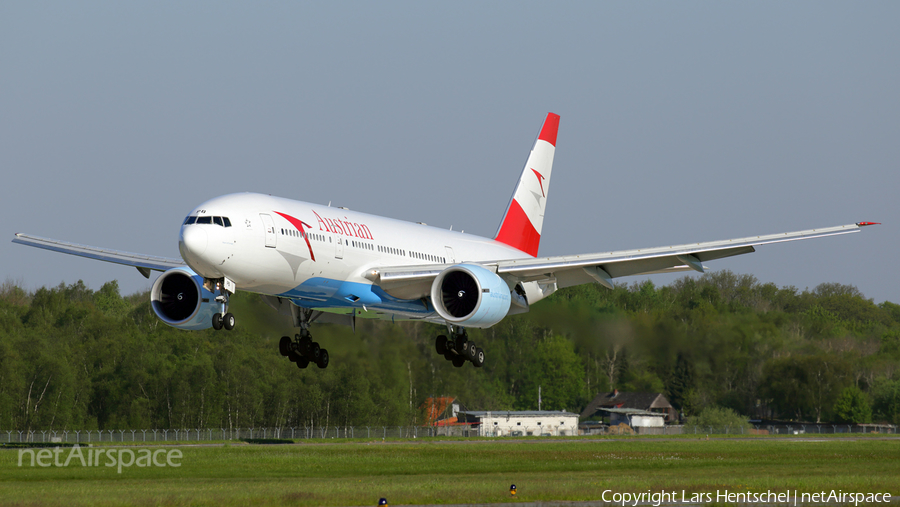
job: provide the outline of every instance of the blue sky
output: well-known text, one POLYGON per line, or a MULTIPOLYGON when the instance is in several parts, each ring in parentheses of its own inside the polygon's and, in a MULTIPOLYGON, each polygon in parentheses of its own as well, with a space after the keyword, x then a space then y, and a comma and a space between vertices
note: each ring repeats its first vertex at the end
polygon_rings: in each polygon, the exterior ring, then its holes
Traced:
MULTIPOLYGON (((115 278, 126 293, 150 288, 136 270, 11 244, 16 231, 136 252, 176 257, 180 221, 194 206, 216 195, 251 190, 493 236, 528 152, 548 110, 562 115, 540 255, 551 255, 658 246, 832 226, 866 220, 885 223, 857 234, 760 248, 754 254, 708 263, 708 267, 752 274, 762 281, 810 289, 823 282, 853 284, 874 301, 900 301, 896 266, 900 145, 900 36, 900 4, 809 2, 567 2, 319 2, 236 3, 232 2, 0 2, 0 189, 2 278, 33 288, 83 280, 94 289, 115 278)), ((658 276, 653 282, 668 284, 675 276, 658 276)))

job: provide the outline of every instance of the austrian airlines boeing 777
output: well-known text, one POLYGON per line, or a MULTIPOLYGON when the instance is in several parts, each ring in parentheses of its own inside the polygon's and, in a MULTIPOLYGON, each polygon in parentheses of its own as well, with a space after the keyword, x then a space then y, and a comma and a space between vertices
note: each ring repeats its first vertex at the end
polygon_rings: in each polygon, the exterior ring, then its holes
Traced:
POLYGON ((852 233, 871 222, 764 236, 646 249, 537 258, 560 118, 551 112, 546 118, 493 240, 347 210, 265 195, 248 193, 219 196, 196 207, 182 223, 178 242, 182 259, 163 258, 103 249, 20 234, 13 241, 17 243, 132 266, 148 278, 151 270, 164 271, 151 288, 152 309, 164 323, 181 329, 234 328, 236 318, 228 310, 229 296, 239 289, 261 294, 276 310, 291 316, 300 333, 280 340, 280 352, 303 369, 312 361, 323 369, 329 364, 328 352, 311 339, 308 326, 315 321, 355 325, 356 318, 423 320, 447 325, 448 336, 437 336, 436 350, 459 368, 468 360, 478 367, 484 365, 484 351, 467 339, 466 327, 488 328, 510 315, 529 311, 529 307, 560 288, 591 282, 612 288, 613 279, 625 276, 690 270, 704 272, 703 262, 753 252, 757 245, 852 233))

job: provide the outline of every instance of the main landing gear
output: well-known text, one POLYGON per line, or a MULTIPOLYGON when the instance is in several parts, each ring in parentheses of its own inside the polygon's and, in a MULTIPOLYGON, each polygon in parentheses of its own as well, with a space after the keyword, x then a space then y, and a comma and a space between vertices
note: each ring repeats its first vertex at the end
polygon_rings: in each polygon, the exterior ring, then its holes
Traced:
POLYGON ((288 357, 289 360, 297 364, 298 368, 304 369, 311 363, 315 364, 321 369, 327 368, 329 361, 329 355, 327 350, 320 347, 318 342, 313 341, 307 329, 298 334, 292 339, 286 335, 282 337, 279 344, 279 350, 282 356, 288 357))
POLYGON ((485 356, 484 351, 468 338, 467 332, 464 328, 448 326, 451 335, 451 339, 442 334, 436 338, 436 350, 439 355, 443 355, 445 359, 452 362, 454 367, 462 367, 466 361, 470 361, 477 368, 483 367, 485 356))
POLYGON ((329 355, 327 350, 320 347, 318 343, 312 340, 308 327, 311 320, 312 310, 302 309, 298 308, 299 312, 294 316, 301 329, 300 333, 295 335, 293 339, 287 336, 283 336, 279 343, 279 350, 282 356, 288 357, 290 361, 296 363, 299 369, 303 369, 309 366, 310 363, 314 363, 321 369, 327 368, 329 361, 329 355))
MULTIPOLYGON (((323 369, 329 365, 329 355, 327 350, 320 347, 318 343, 312 340, 308 325, 322 313, 291 305, 291 311, 295 327, 301 328, 300 333, 295 335, 293 339, 287 336, 282 337, 279 344, 279 350, 282 356, 287 357, 301 369, 307 368, 311 362, 323 369)), ((216 330, 225 329, 231 331, 235 326, 236 320, 233 314, 228 311, 229 295, 234 292, 234 284, 227 279, 204 279, 204 288, 217 295, 214 300, 220 305, 220 312, 215 313, 212 317, 212 327, 216 330)))

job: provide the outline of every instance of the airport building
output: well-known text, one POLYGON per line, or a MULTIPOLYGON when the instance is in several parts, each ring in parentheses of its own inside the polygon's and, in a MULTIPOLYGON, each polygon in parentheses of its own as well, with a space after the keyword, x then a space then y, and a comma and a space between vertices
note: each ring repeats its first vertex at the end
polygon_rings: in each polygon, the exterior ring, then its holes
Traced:
POLYGON ((471 430, 477 430, 477 436, 572 436, 578 434, 578 414, 561 411, 460 411, 457 416, 459 422, 470 426, 471 430))
POLYGON ((598 394, 587 406, 580 416, 583 421, 591 420, 599 416, 613 416, 616 421, 614 425, 624 421, 631 427, 636 420, 638 426, 661 426, 666 423, 672 424, 679 418, 676 411, 662 393, 626 392, 615 390, 609 393, 598 394), (634 416, 649 416, 648 418, 640 417, 635 418, 634 416), (627 413, 633 416, 625 417, 627 413), (657 417, 663 418, 658 422, 657 417), (627 421, 622 419, 627 417, 627 421))
POLYGON ((633 428, 661 428, 665 426, 665 414, 637 409, 611 408, 603 408, 602 411, 609 414, 610 420, 609 425, 613 426, 621 424, 625 424, 633 428))

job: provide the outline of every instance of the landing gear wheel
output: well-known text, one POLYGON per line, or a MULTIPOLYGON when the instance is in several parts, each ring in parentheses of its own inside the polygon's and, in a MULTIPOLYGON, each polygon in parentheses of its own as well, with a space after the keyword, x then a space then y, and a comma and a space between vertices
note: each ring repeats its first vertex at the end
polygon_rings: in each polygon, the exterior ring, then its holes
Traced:
POLYGON ((479 368, 483 366, 485 357, 484 352, 482 348, 477 348, 476 351, 475 358, 472 360, 474 367, 479 368))
POLYGON ((301 337, 301 335, 296 335, 298 345, 298 349, 299 353, 305 356, 309 357, 312 351, 312 340, 308 335, 301 337))
POLYGON ((459 357, 452 353, 449 349, 448 351, 443 354, 443 357, 448 361, 452 361, 455 357, 459 357))
POLYGON ((222 315, 221 313, 217 313, 213 315, 212 320, 212 327, 216 330, 221 330, 223 326, 223 320, 222 315))
POLYGON ((476 359, 477 353, 476 347, 474 342, 468 341, 466 345, 466 358, 474 363, 476 359))
POLYGON ((226 330, 231 331, 235 326, 236 322, 235 318, 233 314, 229 312, 224 315, 223 320, 223 325, 226 330))
POLYGON ((310 348, 308 349, 309 351, 305 356, 312 361, 318 364, 321 353, 321 349, 322 350, 317 342, 311 342, 310 348))
POLYGON ((455 344, 454 350, 459 354, 464 354, 467 341, 468 341, 467 336, 462 334, 458 334, 455 340, 455 344))
POLYGON ((298 368, 303 369, 307 368, 310 362, 309 360, 303 357, 297 356, 298 358, 296 362, 298 368))
POLYGON ((463 366, 464 365, 466 361, 464 357, 462 356, 455 356, 452 360, 452 362, 453 366, 458 368, 463 366))
POLYGON ((319 349, 318 358, 316 361, 317 366, 321 369, 327 368, 329 361, 329 355, 327 349, 319 349))
POLYGON ((297 362, 304 359, 303 357, 293 352, 290 352, 287 356, 291 362, 297 362))
POLYGON ((289 336, 284 336, 280 339, 279 346, 279 351, 282 356, 288 356, 291 352, 291 346, 292 342, 289 336))
POLYGON ((448 343, 447 337, 443 335, 437 336, 435 346, 436 346, 436 350, 439 355, 443 355, 447 352, 448 348, 448 343))

